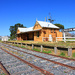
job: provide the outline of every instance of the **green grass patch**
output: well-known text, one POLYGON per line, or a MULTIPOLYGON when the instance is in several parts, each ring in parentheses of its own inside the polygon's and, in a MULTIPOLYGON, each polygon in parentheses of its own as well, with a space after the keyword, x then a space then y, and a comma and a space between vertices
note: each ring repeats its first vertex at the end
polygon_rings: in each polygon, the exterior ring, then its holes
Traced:
POLYGON ((13 46, 22 47, 19 45, 15 45, 13 46))
POLYGON ((46 53, 53 53, 50 51, 44 51, 44 50, 41 52, 46 53))
POLYGON ((75 51, 72 56, 73 57, 75 57, 75 51))
POLYGON ((35 48, 31 50, 39 51, 40 52, 42 50, 36 49, 35 48))
POLYGON ((25 48, 25 46, 21 46, 21 48, 25 48))
POLYGON ((69 47, 75 47, 75 41, 67 41, 66 43, 62 41, 54 42, 40 42, 36 41, 38 42, 32 41, 11 41, 9 42, 13 42, 24 43, 29 43, 33 44, 31 43, 35 44, 44 45, 52 46, 56 46, 69 47))
POLYGON ((61 52, 60 55, 61 56, 65 56, 65 53, 61 52))
POLYGON ((1 74, 0 75, 6 75, 3 73, 1 74))
POLYGON ((18 45, 13 45, 16 46, 18 47, 18 45))

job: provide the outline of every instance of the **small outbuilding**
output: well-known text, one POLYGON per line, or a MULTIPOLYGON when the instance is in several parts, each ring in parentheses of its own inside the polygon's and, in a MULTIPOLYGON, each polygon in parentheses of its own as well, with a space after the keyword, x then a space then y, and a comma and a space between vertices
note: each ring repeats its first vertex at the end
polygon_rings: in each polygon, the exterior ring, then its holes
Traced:
POLYGON ((8 41, 9 37, 7 36, 3 36, 2 38, 1 36, 1 41, 8 41))

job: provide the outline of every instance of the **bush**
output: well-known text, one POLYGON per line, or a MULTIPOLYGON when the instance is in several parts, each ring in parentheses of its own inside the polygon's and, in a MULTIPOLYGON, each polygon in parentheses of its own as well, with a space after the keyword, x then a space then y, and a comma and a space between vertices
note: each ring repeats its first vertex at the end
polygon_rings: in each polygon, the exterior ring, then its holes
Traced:
POLYGON ((60 55, 61 56, 65 56, 65 53, 62 52, 60 55))
POLYGON ((75 51, 72 56, 75 57, 75 51))
POLYGON ((11 41, 11 39, 8 39, 8 41, 11 41))

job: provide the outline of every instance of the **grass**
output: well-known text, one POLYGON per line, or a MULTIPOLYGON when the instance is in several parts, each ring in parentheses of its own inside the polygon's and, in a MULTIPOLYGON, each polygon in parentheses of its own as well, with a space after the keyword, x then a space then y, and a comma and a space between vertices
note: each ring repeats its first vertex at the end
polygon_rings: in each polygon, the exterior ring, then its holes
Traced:
MULTIPOLYGON (((67 47, 74 46, 75 48, 75 42, 70 42, 70 41, 65 43, 63 42, 57 42, 59 43, 53 42, 54 43, 48 42, 41 42, 29 41, 10 41, 13 42, 19 42, 28 43, 33 44, 31 43, 37 44, 41 44, 53 46, 54 45, 55 46, 59 45, 57 46, 64 46, 65 45, 67 47)), ((59 56, 64 56, 68 58, 70 57, 66 56, 66 54, 62 52, 61 52, 59 56)), ((13 46, 15 46, 23 48, 29 49, 31 48, 26 48, 25 46, 15 45, 13 46)), ((41 52, 46 53, 53 53, 50 51, 44 51, 44 50, 41 52)), ((40 52, 42 50, 38 49, 32 49, 35 51, 39 51, 40 52)), ((72 57, 75 58, 75 53, 73 53, 72 57)))
POLYGON ((44 51, 44 50, 41 52, 46 53, 53 53, 50 51, 44 51))
POLYGON ((20 46, 18 45, 13 45, 18 47, 20 46))
MULTIPOLYGON (((33 50, 32 48, 32 50, 40 52, 41 50, 39 49, 34 48, 33 50)), ((44 51, 44 50, 41 52, 46 53, 53 53, 50 51, 44 51)), ((23 48, 25 48, 25 46, 23 46, 15 45, 15 46, 23 48)), ((27 49, 28 49, 28 48, 27 47, 27 49)))
MULTIPOLYGON (((41 52, 46 53, 51 53, 51 51, 44 51, 44 50, 41 52)), ((42 50, 38 49, 31 49, 39 52, 42 50)))
POLYGON ((75 41, 67 41, 66 43, 61 41, 59 42, 40 42, 36 41, 38 42, 32 41, 10 41, 13 42, 17 42, 24 43, 28 43, 33 44, 31 43, 35 44, 39 44, 42 45, 40 44, 45 45, 47 45, 50 46, 48 45, 53 46, 58 46, 71 47, 75 47, 75 41))
POLYGON ((75 57, 75 51, 72 56, 73 57, 75 57))
POLYGON ((42 50, 36 49, 35 48, 31 50, 39 51, 40 52, 42 50))
POLYGON ((1 75, 6 75, 4 73, 2 74, 0 74, 1 75))
POLYGON ((21 46, 21 48, 25 48, 25 46, 21 46))
POLYGON ((64 73, 67 73, 65 70, 64 73))
POLYGON ((65 54, 66 53, 62 52, 61 51, 60 56, 65 56, 65 54))
POLYGON ((69 39, 65 39, 68 40, 75 40, 75 38, 71 38, 69 39))

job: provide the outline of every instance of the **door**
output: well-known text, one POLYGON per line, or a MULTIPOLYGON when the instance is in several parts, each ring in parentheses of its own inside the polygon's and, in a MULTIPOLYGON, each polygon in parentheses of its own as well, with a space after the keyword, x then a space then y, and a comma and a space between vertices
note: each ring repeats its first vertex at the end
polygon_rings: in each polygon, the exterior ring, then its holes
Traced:
POLYGON ((53 42, 52 41, 52 35, 49 35, 49 41, 53 42))

